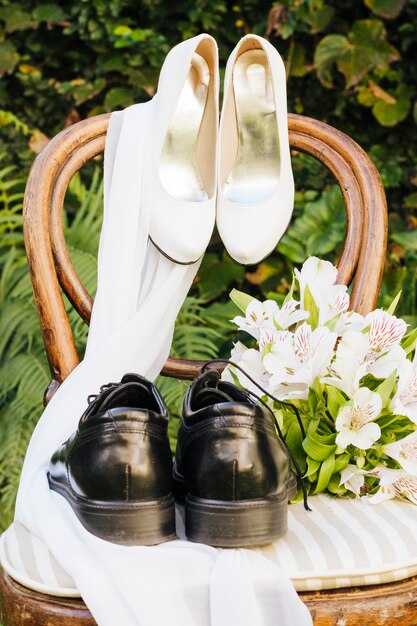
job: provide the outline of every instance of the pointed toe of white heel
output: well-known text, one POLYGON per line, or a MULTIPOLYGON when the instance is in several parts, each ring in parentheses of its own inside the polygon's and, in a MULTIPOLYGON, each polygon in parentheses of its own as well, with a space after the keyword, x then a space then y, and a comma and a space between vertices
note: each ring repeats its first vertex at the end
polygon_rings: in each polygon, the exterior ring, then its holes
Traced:
POLYGON ((215 222, 216 198, 218 107, 218 59, 216 42, 211 36, 204 34, 188 40, 173 48, 167 56, 161 71, 155 103, 151 170, 150 193, 152 200, 152 209, 150 221, 150 239, 165 256, 176 263, 189 264, 196 262, 203 254, 209 242, 215 222))
POLYGON ((219 135, 219 160, 217 206, 217 225, 219 233, 230 256, 240 264, 248 265, 258 263, 271 253, 287 229, 293 211, 294 189, 288 135, 285 67, 276 49, 266 40, 255 35, 246 35, 238 44, 229 58, 226 70, 224 96, 219 135))

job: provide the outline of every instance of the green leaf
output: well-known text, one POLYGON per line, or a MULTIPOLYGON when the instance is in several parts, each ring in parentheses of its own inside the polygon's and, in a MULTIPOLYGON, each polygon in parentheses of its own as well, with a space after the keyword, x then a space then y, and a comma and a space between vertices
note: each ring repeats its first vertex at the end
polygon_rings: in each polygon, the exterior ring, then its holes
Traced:
POLYGON ((338 456, 337 455, 335 462, 334 472, 339 472, 343 470, 349 464, 350 460, 350 455, 348 454, 342 454, 338 456))
POLYGON ((236 290, 238 289, 234 289, 230 292, 229 296, 233 303, 244 313, 246 313, 247 306, 253 301, 257 299, 243 292, 236 290))
POLYGON ((399 244, 405 248, 405 250, 412 251, 417 251, 417 229, 416 230, 394 233, 391 235, 391 239, 399 244))
POLYGON ((396 384, 397 378, 397 370, 395 369, 375 390, 376 394, 377 392, 381 398, 382 404, 382 408, 385 408, 388 404, 393 390, 396 384))
POLYGON ((290 449, 294 456, 299 466, 302 473, 306 472, 306 457, 303 448, 302 441, 303 443, 303 437, 299 425, 297 421, 293 421, 290 425, 285 436, 285 440, 290 449))
POLYGON ((304 308, 309 314, 308 322, 311 326, 313 330, 318 326, 319 317, 319 313, 318 308, 311 293, 310 289, 308 285, 306 285, 304 291, 304 308))
POLYGON ((132 29, 128 26, 124 25, 118 25, 113 31, 113 33, 117 36, 125 37, 130 35, 132 33, 132 29))
POLYGON ((333 419, 336 419, 339 412, 340 407, 346 403, 346 400, 342 393, 335 387, 326 384, 327 401, 327 405, 330 413, 333 419))
POLYGON ((306 478, 313 476, 318 470, 320 466, 320 462, 311 458, 311 457, 307 456, 307 471, 304 475, 305 479, 306 478))
POLYGON ((12 4, 9 6, 0 8, 0 20, 3 20, 5 23, 4 30, 8 33, 14 32, 20 30, 24 30, 34 26, 30 14, 22 10, 18 4, 12 4))
POLYGON ((119 87, 115 87, 110 89, 106 95, 104 103, 106 110, 111 111, 117 107, 121 107, 125 108, 133 104, 133 94, 130 88, 119 87))
POLYGON ((306 252, 304 246, 298 241, 288 232, 281 240, 277 248, 279 253, 285 257, 286 257, 295 263, 303 263, 306 258, 306 252))
POLYGON ((400 14, 403 9, 405 5, 405 0, 365 0, 365 5, 369 8, 377 15, 384 18, 391 19, 396 18, 400 14))
POLYGON ((321 465, 318 476, 318 480, 316 488, 314 493, 321 493, 326 489, 335 468, 335 456, 333 452, 329 457, 325 459, 321 465))
POLYGON ((410 95, 407 86, 402 84, 396 88, 394 102, 387 102, 386 100, 378 99, 373 106, 372 111, 377 120, 382 126, 391 127, 396 125, 407 117, 410 109, 410 95))
POLYGON ((308 400, 308 401, 311 417, 315 418, 315 415, 317 407, 317 396, 313 389, 309 389, 308 400))
POLYGON ((335 62, 343 57, 347 50, 349 42, 345 36, 341 35, 328 35, 320 41, 316 48, 314 58, 314 64, 316 68, 318 77, 324 86, 328 87, 332 87, 333 83, 331 74, 331 70, 335 62))
POLYGON ((307 23, 311 26, 311 33, 314 34, 318 33, 324 30, 328 25, 332 19, 334 15, 334 8, 325 5, 321 6, 317 4, 311 3, 310 11, 304 18, 307 23))
POLYGON ((290 72, 290 76, 300 77, 304 76, 307 72, 305 53, 305 49, 303 45, 297 42, 294 46, 291 58, 290 72))
POLYGON ((333 454, 337 447, 335 443, 336 433, 333 433, 329 435, 319 435, 314 429, 318 426, 315 426, 314 422, 310 422, 307 435, 302 444, 305 451, 312 459, 319 461, 323 461, 333 454))
POLYGON ((43 4, 37 6, 34 10, 32 14, 35 21, 40 22, 45 21, 51 23, 55 23, 60 22, 66 19, 66 14, 60 6, 56 4, 43 4))
POLYGON ((318 198, 305 204, 304 214, 297 218, 289 231, 289 236, 297 240, 301 243, 305 245, 305 254, 312 256, 323 256, 334 250, 344 239, 346 219, 345 214, 344 202, 338 185, 332 185, 329 189, 325 190, 318 198))
POLYGON ((401 346, 407 354, 408 354, 413 351, 417 344, 417 328, 415 328, 405 335, 401 343, 401 346))
POLYGON ((197 286, 201 297, 207 300, 213 299, 228 291, 233 284, 241 284, 246 270, 241 266, 234 263, 227 254, 220 259, 217 254, 209 253, 204 256, 203 261, 199 269, 197 286), (221 280, 218 279, 221 275, 221 280))
POLYGON ((0 77, 5 73, 9 73, 13 71, 19 61, 20 57, 18 53, 14 47, 9 41, 7 41, 0 43, 0 77))
POLYGON ((338 496, 342 496, 346 494, 346 488, 342 485, 340 485, 340 477, 337 473, 333 473, 333 474, 327 486, 327 490, 331 493, 338 496))
POLYGON ((396 309, 402 293, 402 290, 400 290, 391 303, 387 311, 388 314, 390 315, 394 315, 396 309))
POLYGON ((376 67, 382 67, 399 58, 399 52, 386 41, 386 31, 382 22, 377 19, 355 21, 347 37, 340 35, 328 35, 321 40, 316 49, 314 61, 319 79, 325 86, 332 87, 331 69, 335 63, 339 71, 345 76, 347 88, 351 87, 359 82, 367 72, 376 67))

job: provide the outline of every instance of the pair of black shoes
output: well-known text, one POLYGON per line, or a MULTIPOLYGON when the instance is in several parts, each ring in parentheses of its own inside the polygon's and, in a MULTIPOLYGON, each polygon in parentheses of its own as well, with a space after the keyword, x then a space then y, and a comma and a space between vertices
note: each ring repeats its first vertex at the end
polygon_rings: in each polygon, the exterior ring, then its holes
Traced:
POLYGON ((272 416, 245 391, 230 383, 221 381, 217 371, 207 370, 195 379, 185 395, 175 460, 173 464, 167 433, 169 415, 165 404, 155 385, 137 374, 126 374, 121 382, 104 385, 98 395, 89 397, 89 406, 81 418, 77 431, 52 455, 48 475, 50 488, 65 497, 84 526, 95 535, 106 540, 125 545, 153 545, 176 538, 174 497, 185 498, 185 530, 189 540, 216 546, 234 547, 266 544, 283 535, 287 529, 287 503, 295 493, 296 481, 289 469, 289 461, 284 446, 278 438, 272 416))

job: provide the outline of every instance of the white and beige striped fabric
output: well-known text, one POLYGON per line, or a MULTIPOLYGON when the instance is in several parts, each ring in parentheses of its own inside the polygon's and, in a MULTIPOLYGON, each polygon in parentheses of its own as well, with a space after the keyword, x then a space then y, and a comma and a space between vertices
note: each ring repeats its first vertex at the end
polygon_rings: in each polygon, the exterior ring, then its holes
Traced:
MULTIPOLYGON (((359 500, 347 500, 318 495, 308 499, 313 512, 305 512, 302 503, 289 506, 289 529, 286 536, 272 544, 254 549, 278 565, 289 575, 298 591, 306 591, 388 583, 417 575, 417 506, 406 501, 390 500, 374 506, 359 500)), ((0 544, 0 558, 3 568, 21 584, 40 592, 58 596, 75 597, 79 595, 75 584, 53 557, 44 543, 16 521, 2 536, 0 544)), ((179 537, 184 537, 181 508, 177 510, 177 530, 179 537)))

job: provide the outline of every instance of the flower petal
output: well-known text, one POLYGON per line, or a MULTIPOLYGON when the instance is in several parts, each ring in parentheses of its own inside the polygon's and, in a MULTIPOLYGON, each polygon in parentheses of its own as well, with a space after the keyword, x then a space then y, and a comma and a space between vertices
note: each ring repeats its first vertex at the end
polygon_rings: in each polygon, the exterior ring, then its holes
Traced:
POLYGON ((357 447, 362 450, 367 450, 380 438, 381 434, 381 430, 378 424, 372 422, 367 424, 366 424, 361 428, 354 434, 354 439, 353 444, 357 447))

